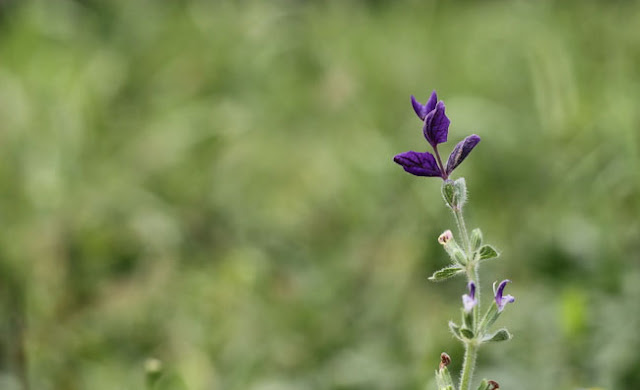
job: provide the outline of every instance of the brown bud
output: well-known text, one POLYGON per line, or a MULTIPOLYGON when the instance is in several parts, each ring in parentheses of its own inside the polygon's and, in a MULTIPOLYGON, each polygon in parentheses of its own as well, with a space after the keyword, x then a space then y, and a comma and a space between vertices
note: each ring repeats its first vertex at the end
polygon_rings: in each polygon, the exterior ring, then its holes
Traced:
POLYGON ((447 353, 443 352, 442 354, 441 352, 441 361, 439 365, 439 369, 441 370, 445 367, 449 365, 451 363, 451 359, 449 355, 447 353))
POLYGON ((489 386, 489 390, 492 390, 499 389, 499 385, 496 381, 490 380, 488 382, 489 386))

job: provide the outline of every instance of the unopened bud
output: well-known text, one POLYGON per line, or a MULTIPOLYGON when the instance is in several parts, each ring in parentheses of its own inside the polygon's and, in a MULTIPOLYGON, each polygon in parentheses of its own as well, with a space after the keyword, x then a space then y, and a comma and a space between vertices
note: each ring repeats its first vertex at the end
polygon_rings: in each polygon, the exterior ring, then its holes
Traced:
POLYGON ((450 230, 447 230, 438 237, 438 242, 442 245, 449 255, 453 262, 457 264, 466 265, 468 261, 465 254, 458 245, 455 240, 454 236, 450 230))
POLYGON ((443 352, 442 354, 441 352, 441 361, 439 365, 439 369, 441 370, 445 367, 446 367, 451 364, 451 359, 449 355, 447 353, 443 352))
POLYGON ((499 385, 496 381, 490 380, 488 381, 489 387, 489 389, 487 390, 492 390, 499 389, 500 386, 499 385))
POLYGON ((453 239, 453 235, 451 231, 449 230, 447 230, 441 234, 438 239, 438 241, 441 245, 445 245, 446 244, 453 239))

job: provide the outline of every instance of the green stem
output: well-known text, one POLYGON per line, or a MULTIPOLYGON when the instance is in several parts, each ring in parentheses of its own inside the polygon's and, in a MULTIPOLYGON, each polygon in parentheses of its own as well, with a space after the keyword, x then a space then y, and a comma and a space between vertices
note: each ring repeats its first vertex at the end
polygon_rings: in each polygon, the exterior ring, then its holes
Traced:
POLYGON ((466 226, 462 212, 461 208, 454 207, 452 208, 460 234, 461 235, 465 251, 469 258, 471 250, 470 244, 470 240, 467 231, 466 226))
POLYGON ((471 385, 471 381, 475 365, 477 354, 477 350, 478 348, 473 341, 465 344, 465 352, 463 365, 460 382, 459 390, 469 390, 471 385))
MULTIPOLYGON (((475 297, 479 303, 473 308, 474 324, 474 335, 478 336, 479 325, 478 320, 480 308, 480 290, 478 264, 474 261, 468 233, 461 208, 453 208, 453 212, 456 220, 462 241, 467 257, 468 263, 466 271, 468 282, 474 282, 476 289, 475 297)), ((464 361, 460 377, 460 385, 459 390, 469 390, 471 385, 471 379, 475 366, 478 348, 475 341, 465 343, 465 352, 464 361)))
POLYGON ((476 297, 478 304, 476 308, 474 308, 474 314, 475 322, 477 325, 478 314, 480 303, 480 289, 479 278, 478 265, 473 259, 469 236, 466 227, 466 226, 461 208, 452 208, 460 234, 465 252, 469 263, 466 272, 468 281, 473 281, 476 286, 476 297))

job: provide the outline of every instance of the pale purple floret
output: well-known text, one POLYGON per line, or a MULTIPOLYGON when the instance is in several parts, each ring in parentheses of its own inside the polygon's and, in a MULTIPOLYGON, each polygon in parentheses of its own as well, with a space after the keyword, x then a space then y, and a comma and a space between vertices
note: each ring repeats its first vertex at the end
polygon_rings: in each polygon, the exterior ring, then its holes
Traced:
POLYGON ((405 171, 417 176, 424 176, 431 177, 442 176, 442 173, 434 157, 431 153, 427 152, 422 153, 413 151, 409 151, 395 156, 394 161, 403 167, 405 171))
POLYGON ((474 134, 466 138, 455 146, 447 161, 446 168, 442 162, 437 148, 438 144, 446 142, 448 138, 448 130, 450 121, 445 114, 445 104, 441 101, 437 101, 437 95, 434 90, 427 102, 423 105, 412 96, 411 97, 412 106, 419 118, 424 121, 423 130, 423 134, 425 138, 432 147, 437 158, 437 162, 433 155, 428 152, 421 153, 412 151, 403 153, 395 156, 394 161, 403 167, 405 171, 418 176, 439 177, 446 180, 456 167, 468 156, 471 151, 480 141, 480 137, 474 134))
POLYGON ((428 113, 434 110, 436 106, 437 100, 437 95, 435 89, 431 95, 427 102, 423 105, 417 101, 413 95, 411 96, 411 100, 414 110, 419 118, 424 121, 428 113))
POLYGON ((507 283, 512 282, 509 280, 503 280, 496 289, 496 282, 494 282, 493 287, 495 297, 495 301, 499 312, 503 310, 507 303, 511 303, 515 301, 514 297, 510 295, 503 295, 504 288, 505 288, 507 283))
POLYGON ((436 105, 435 109, 429 112, 425 118, 423 129, 423 133, 426 140, 435 148, 438 144, 446 142, 447 140, 450 121, 445 114, 445 104, 440 100, 436 105))
POLYGON ((447 175, 451 174, 451 173, 469 154, 472 150, 480 141, 480 137, 474 134, 467 137, 456 145, 450 155, 448 159, 446 167, 446 171, 447 175))
POLYGON ((469 294, 463 294, 462 299, 465 313, 469 313, 477 304, 477 300, 475 296, 476 288, 475 283, 471 280, 468 284, 469 294))

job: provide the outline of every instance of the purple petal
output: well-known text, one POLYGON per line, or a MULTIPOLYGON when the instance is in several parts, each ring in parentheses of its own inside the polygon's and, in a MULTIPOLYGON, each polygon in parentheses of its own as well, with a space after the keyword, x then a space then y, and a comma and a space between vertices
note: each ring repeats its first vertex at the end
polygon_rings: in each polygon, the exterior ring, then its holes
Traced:
POLYGON ((469 313, 477 304, 477 299, 474 298, 466 294, 465 293, 462 297, 463 305, 465 312, 469 313))
POLYGON ((466 158, 473 149, 481 140, 479 136, 474 134, 467 137, 462 141, 457 144, 454 148, 449 157, 446 166, 446 170, 447 176, 466 158))
POLYGON ((427 152, 422 153, 413 151, 403 153, 399 154, 394 157, 394 162, 402 166, 406 172, 410 173, 417 176, 426 176, 431 177, 442 176, 442 173, 439 168, 434 157, 431 153, 427 152))
POLYGON ((469 313, 477 303, 477 299, 475 297, 476 287, 474 282, 471 280, 468 284, 469 294, 463 294, 462 298, 464 309, 467 313, 469 313))
POLYGON ((499 313, 503 310, 505 305, 508 303, 514 302, 515 298, 511 295, 507 295, 503 297, 503 293, 505 286, 506 288, 507 283, 512 282, 509 280, 503 280, 499 285, 496 290, 494 282, 494 288, 495 300, 499 313))
POLYGON ((425 105, 425 115, 432 111, 436 108, 437 100, 437 95, 435 90, 433 90, 431 95, 426 104, 425 105))
POLYGON ((469 293, 470 297, 475 299, 475 295, 476 289, 475 283, 472 281, 471 280, 468 284, 469 293))
POLYGON ((438 144, 447 141, 448 129, 450 121, 445 114, 445 104, 441 101, 437 103, 437 104, 434 110, 428 113, 425 119, 425 123, 423 129, 423 133, 427 141, 434 147, 438 144))
POLYGON ((418 102, 412 94, 411 96, 411 100, 413 108, 419 118, 424 121, 425 118, 428 112, 425 106, 418 102))

